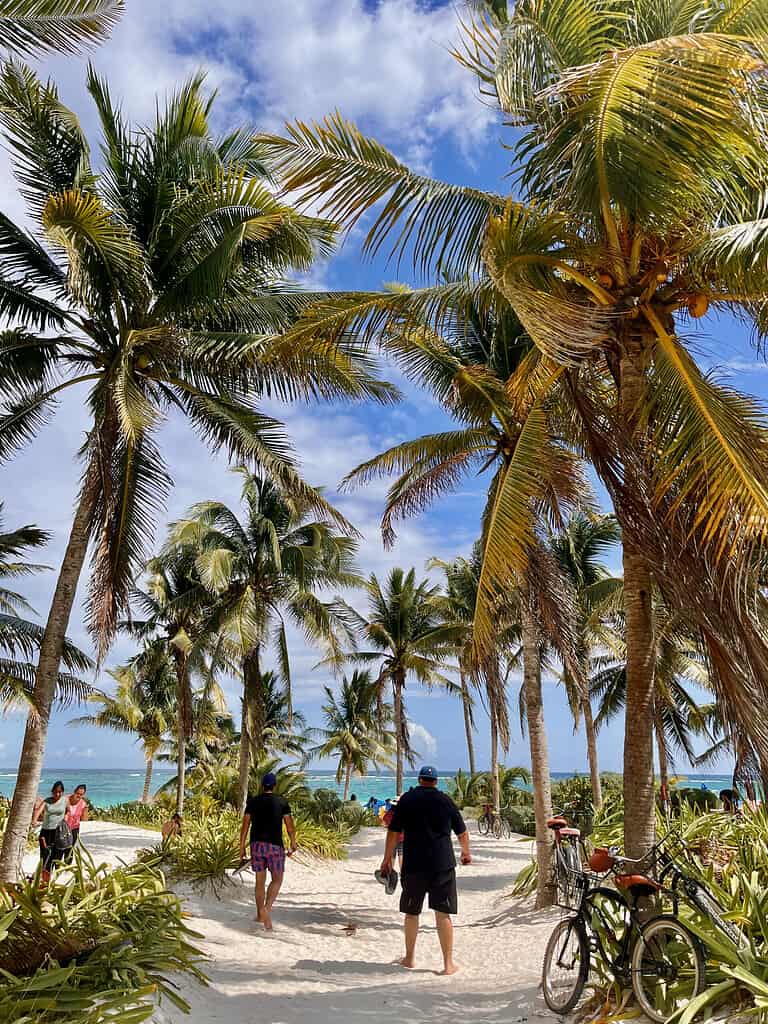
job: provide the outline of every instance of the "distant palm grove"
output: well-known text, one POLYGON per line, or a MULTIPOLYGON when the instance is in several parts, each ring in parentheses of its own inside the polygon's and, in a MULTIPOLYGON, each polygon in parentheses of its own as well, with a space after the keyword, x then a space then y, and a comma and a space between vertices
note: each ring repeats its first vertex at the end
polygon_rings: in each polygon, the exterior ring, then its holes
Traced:
POLYGON ((417 686, 451 695, 467 737, 456 797, 499 813, 529 774, 503 766, 516 728, 528 737, 540 903, 547 903, 552 797, 541 680, 553 680, 580 736, 594 810, 604 802, 597 739, 606 721, 624 716, 623 808, 625 852, 638 857, 654 843, 656 802, 667 803, 674 767, 725 755, 749 789, 768 783, 768 646, 765 577, 768 534, 768 423, 764 407, 700 367, 687 337, 690 323, 726 311, 749 325, 760 349, 768 332, 766 5, 735 0, 490 0, 472 3, 459 22, 455 56, 496 111, 512 174, 507 195, 437 181, 416 172, 337 111, 319 123, 292 122, 269 136, 248 123, 219 133, 215 97, 198 74, 159 101, 151 124, 131 124, 106 81, 89 66, 86 84, 99 137, 90 140, 59 90, 23 62, 45 50, 73 52, 99 41, 124 12, 121 0, 19 0, 0 13, 0 130, 27 213, 23 226, 0 211, 0 454, 5 462, 34 440, 70 390, 87 414, 87 429, 72 464, 80 485, 49 609, 39 622, 24 596, 25 577, 42 571, 48 528, 44 487, 36 525, 19 522, 10 492, 0 496, 0 704, 27 713, 16 787, 2 837, 0 882, 17 879, 39 786, 51 713, 77 704, 76 722, 129 734, 147 763, 143 801, 153 798, 152 771, 158 756, 174 760, 176 811, 194 787, 242 809, 257 772, 278 763, 303 767, 313 758, 331 759, 345 801, 355 778, 379 767, 394 771, 397 793, 417 756, 407 707, 417 686), (368 403, 384 421, 400 397, 392 370, 406 375, 451 421, 445 430, 403 441, 348 471, 340 492, 388 479, 380 533, 396 564, 398 524, 442 504, 471 477, 485 494, 474 543, 452 557, 365 574, 358 529, 318 487, 270 403, 368 403), (164 513, 176 456, 160 429, 171 414, 230 462, 240 501, 225 505, 201 483, 193 505, 173 523, 164 513), (362 256, 384 252, 424 286, 390 285, 380 291, 311 292, 294 282, 339 247, 342 232, 363 224, 362 256), (324 693, 321 721, 308 723, 294 699, 291 630, 317 650, 314 671, 324 693), (69 636, 79 584, 94 650, 82 652, 69 636), (118 635, 134 643, 132 657, 94 677, 118 635), (475 735, 487 719, 490 760, 479 765, 475 735), (222 683, 239 687, 239 707, 227 708, 222 683))

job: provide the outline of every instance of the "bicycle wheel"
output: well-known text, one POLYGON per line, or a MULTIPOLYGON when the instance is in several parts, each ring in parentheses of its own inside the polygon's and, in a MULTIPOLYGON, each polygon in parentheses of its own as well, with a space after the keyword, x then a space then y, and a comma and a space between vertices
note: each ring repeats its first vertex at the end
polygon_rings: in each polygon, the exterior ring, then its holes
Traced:
POLYGON ((671 915, 662 915, 653 919, 643 926, 632 953, 631 969, 633 989, 642 1011, 652 1020, 661 1024, 702 992, 705 986, 705 961, 702 946, 690 931, 671 915))
POLYGON ((493 834, 495 838, 499 839, 502 837, 503 829, 503 824, 501 818, 498 816, 494 816, 492 828, 493 834))
POLYGON ((577 916, 560 920, 550 937, 545 952, 542 975, 542 988, 546 1005, 554 1014, 567 1014, 576 1007, 583 993, 589 974, 589 945, 585 925, 577 916))
POLYGON ((478 831, 480 835, 487 835, 489 830, 489 824, 487 815, 482 815, 477 822, 478 831))
POLYGON ((725 911, 705 887, 697 883, 694 891, 689 891, 688 895, 691 903, 705 916, 718 927, 721 932, 732 942, 737 949, 741 949, 749 945, 747 938, 737 925, 723 917, 725 911))

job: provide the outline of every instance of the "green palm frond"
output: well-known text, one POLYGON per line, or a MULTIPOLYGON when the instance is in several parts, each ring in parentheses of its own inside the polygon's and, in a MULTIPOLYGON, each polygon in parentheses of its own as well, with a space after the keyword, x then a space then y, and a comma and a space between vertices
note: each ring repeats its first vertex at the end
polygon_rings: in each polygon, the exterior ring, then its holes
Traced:
POLYGON ((676 339, 662 330, 658 332, 659 345, 655 361, 655 376, 650 385, 655 435, 659 441, 657 498, 674 496, 670 506, 672 515, 682 504, 694 504, 696 508, 696 525, 701 527, 701 537, 717 556, 737 557, 737 552, 768 539, 768 476, 763 455, 768 445, 768 422, 755 402, 703 376, 689 355, 676 339))
POLYGON ((363 134, 352 124, 337 114, 313 125, 300 122, 286 125, 286 138, 265 135, 258 138, 266 160, 287 191, 299 190, 305 203, 321 202, 321 212, 346 226, 354 225, 369 208, 386 199, 363 243, 367 252, 374 256, 392 230, 398 231, 390 253, 400 254, 411 246, 415 263, 424 273, 431 267, 454 271, 477 269, 479 249, 489 216, 503 206, 503 198, 474 189, 446 184, 413 173, 382 145, 363 134))
POLYGON ((4 0, 0 5, 0 47, 19 55, 35 55, 41 51, 50 50, 66 53, 77 53, 84 47, 105 39, 124 11, 124 0, 4 0))

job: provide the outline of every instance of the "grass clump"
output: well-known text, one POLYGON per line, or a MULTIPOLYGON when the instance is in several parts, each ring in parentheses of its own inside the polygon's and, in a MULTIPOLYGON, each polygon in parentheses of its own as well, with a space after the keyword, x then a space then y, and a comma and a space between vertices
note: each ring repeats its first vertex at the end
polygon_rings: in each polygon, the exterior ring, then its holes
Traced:
POLYGON ((112 871, 96 865, 84 852, 78 851, 72 867, 59 874, 60 882, 42 890, 37 879, 0 890, 0 1021, 22 1021, 26 1024, 97 1024, 132 1024, 152 1018, 158 1002, 166 999, 186 1013, 189 1005, 181 998, 169 976, 180 971, 204 983, 203 956, 193 943, 199 936, 186 925, 179 899, 167 889, 161 872, 151 865, 139 863, 112 871))

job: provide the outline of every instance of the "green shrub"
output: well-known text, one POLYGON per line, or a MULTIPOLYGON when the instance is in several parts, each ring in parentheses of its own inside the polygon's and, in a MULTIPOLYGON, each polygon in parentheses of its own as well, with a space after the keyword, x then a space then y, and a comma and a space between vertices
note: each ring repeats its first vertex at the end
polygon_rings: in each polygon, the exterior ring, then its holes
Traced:
POLYGON ((60 876, 66 885, 53 884, 45 891, 39 888, 39 878, 0 893, 0 1020, 39 1024, 131 1024, 151 1018, 158 997, 167 999, 187 1013, 189 1009, 169 976, 182 971, 204 982, 202 955, 191 942, 200 937, 186 926, 178 898, 167 890, 162 874, 149 864, 136 864, 113 871, 96 867, 86 853, 79 850, 71 868, 60 876))
POLYGON ((130 826, 151 829, 159 829, 170 817, 168 809, 158 804, 143 804, 136 802, 128 802, 104 808, 93 808, 90 813, 90 819, 95 820, 109 821, 130 826))

